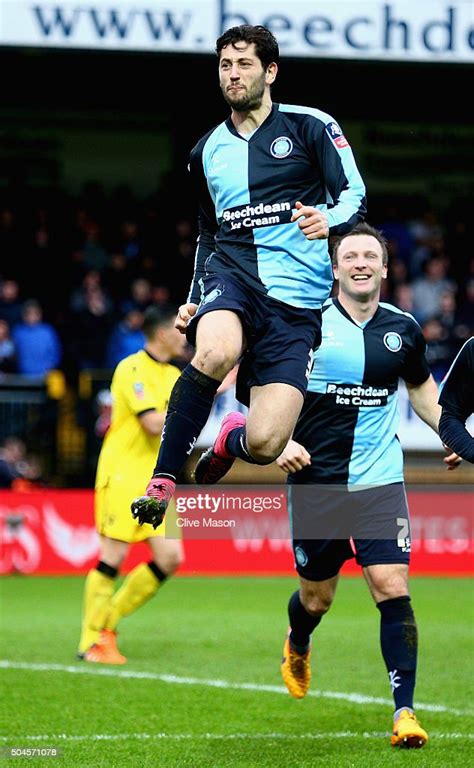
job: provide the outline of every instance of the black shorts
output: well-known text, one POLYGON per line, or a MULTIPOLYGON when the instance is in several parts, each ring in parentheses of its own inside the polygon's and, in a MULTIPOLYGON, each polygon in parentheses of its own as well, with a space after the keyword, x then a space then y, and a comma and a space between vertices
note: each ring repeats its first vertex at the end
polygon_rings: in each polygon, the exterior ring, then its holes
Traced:
POLYGON ((310 372, 312 367, 313 353, 321 344, 321 310, 297 308, 258 293, 239 283, 235 278, 224 275, 211 274, 203 278, 204 296, 194 317, 189 323, 186 334, 188 342, 195 344, 197 321, 206 313, 217 310, 231 310, 240 316, 247 341, 247 348, 239 367, 236 388, 237 399, 245 405, 249 405, 249 391, 252 386, 261 386, 271 383, 284 383, 294 386, 305 396, 310 372))
POLYGON ((383 564, 409 564, 411 547, 409 515, 404 483, 396 483, 353 491, 338 486, 298 485, 290 480, 290 519, 296 570, 304 578, 311 581, 322 581, 337 575, 345 561, 354 557, 360 566, 383 564))

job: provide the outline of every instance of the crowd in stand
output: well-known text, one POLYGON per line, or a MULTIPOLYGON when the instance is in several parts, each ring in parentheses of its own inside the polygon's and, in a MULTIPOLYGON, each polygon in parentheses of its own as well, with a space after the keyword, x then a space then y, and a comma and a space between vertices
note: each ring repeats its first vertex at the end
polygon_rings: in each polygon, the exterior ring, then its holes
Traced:
MULTIPOLYGON (((82 196, 74 198, 62 193, 39 191, 2 201, 0 215, 0 372, 39 377, 56 368, 61 368, 73 383, 82 369, 114 368, 120 359, 143 346, 143 310, 152 303, 184 302, 193 268, 196 234, 192 206, 184 207, 178 219, 168 190, 140 202, 124 187, 107 196, 98 184, 86 187, 82 196)), ((382 202, 369 222, 381 228, 389 242, 390 264, 383 299, 416 316, 428 342, 428 358, 436 379, 441 379, 464 340, 474 333, 474 258, 471 253, 467 217, 455 208, 443 218, 427 204, 414 205, 412 215, 402 214, 396 200, 382 202)))
POLYGON ((4 203, 0 210, 0 371, 6 373, 16 372, 28 376, 41 376, 53 368, 61 367, 73 382, 81 370, 112 368, 125 356, 143 345, 142 323, 144 309, 152 303, 177 303, 183 299, 192 273, 196 234, 187 218, 174 220, 159 195, 138 205, 127 190, 119 190, 108 199, 97 186, 91 186, 80 199, 71 199, 64 195, 31 194, 30 199, 4 203))
POLYGON ((9 436, 0 441, 0 489, 12 489, 18 491, 32 490, 41 481, 42 467, 40 458, 36 454, 27 453, 26 443, 18 437, 14 436, 9 436))
POLYGON ((469 233, 472 225, 468 220, 467 212, 456 206, 445 219, 439 218, 433 209, 427 206, 421 206, 418 216, 403 219, 396 205, 392 203, 380 211, 380 217, 376 224, 383 232, 388 241, 389 259, 388 279, 384 287, 384 299, 413 315, 420 324, 427 342, 427 358, 436 381, 442 379, 460 347, 474 332, 474 257, 471 246, 472 238, 469 233))

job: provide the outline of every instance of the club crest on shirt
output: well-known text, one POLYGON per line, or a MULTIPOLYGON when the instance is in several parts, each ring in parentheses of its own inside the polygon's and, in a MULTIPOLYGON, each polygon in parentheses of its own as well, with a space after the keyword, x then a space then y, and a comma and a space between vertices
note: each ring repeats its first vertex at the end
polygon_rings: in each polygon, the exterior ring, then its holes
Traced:
POLYGON ((383 338, 383 342, 387 349, 392 352, 397 352, 401 349, 402 345, 402 341, 401 337, 398 333, 394 332, 387 332, 383 338))
POLYGON ((334 144, 340 149, 341 149, 349 145, 339 125, 335 122, 332 122, 326 125, 326 130, 334 144))
POLYGON ((142 399, 143 399, 144 395, 144 384, 141 382, 135 382, 133 386, 133 389, 135 394, 137 398, 142 399))
POLYGON ((272 156, 278 159, 283 159, 290 155, 293 149, 293 143, 291 139, 285 136, 280 136, 273 141, 271 145, 270 150, 272 156))

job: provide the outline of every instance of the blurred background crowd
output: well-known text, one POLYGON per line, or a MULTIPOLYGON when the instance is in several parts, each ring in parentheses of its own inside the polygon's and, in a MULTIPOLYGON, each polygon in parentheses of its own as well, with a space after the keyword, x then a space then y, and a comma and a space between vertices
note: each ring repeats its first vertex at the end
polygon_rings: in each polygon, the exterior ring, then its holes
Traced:
MULTIPOLYGON (((4 198, 0 207, 0 251, 3 255, 0 271, 0 386, 2 414, 0 484, 9 487, 38 482, 92 484, 98 452, 110 417, 110 377, 119 360, 143 347, 143 311, 152 303, 183 303, 192 274, 197 231, 194 205, 181 206, 177 218, 171 203, 175 196, 175 178, 170 188, 164 183, 157 193, 140 200, 124 185, 106 193, 99 183, 88 183, 76 197, 61 190, 34 189, 4 198)), ((414 315, 422 327, 428 346, 428 360, 437 382, 441 380, 463 342, 474 332, 474 257, 469 239, 468 216, 457 204, 441 216, 424 198, 399 199, 378 197, 367 218, 384 232, 389 244, 390 262, 382 299, 414 315)))
MULTIPOLYGON (((143 311, 152 303, 182 303, 185 299, 192 273, 196 238, 195 211, 184 209, 177 219, 170 209, 170 193, 165 184, 155 195, 139 201, 126 186, 117 188, 107 195, 98 183, 90 183, 79 196, 33 189, 28 200, 5 199, 0 209, 0 252, 4 255, 0 269, 0 372, 35 377, 44 376, 53 369, 60 369, 71 384, 76 385, 81 371, 92 369, 113 369, 123 357, 143 347, 143 311)), ((435 378, 440 381, 464 340, 471 335, 474 324, 474 259, 463 214, 455 208, 443 221, 423 198, 401 202, 393 199, 379 200, 374 211, 369 208, 368 220, 380 228, 388 239, 390 258, 388 279, 385 284, 383 299, 414 315, 421 326, 428 343, 428 358, 435 378)))
POLYGON ((139 201, 125 188, 118 189, 108 197, 97 184, 89 184, 79 198, 75 199, 63 193, 32 191, 30 201, 7 201, 0 210, 0 250, 5 255, 0 270, 0 371, 40 377, 53 369, 62 369, 68 381, 74 382, 82 369, 114 368, 123 357, 143 346, 142 322, 144 309, 152 303, 178 303, 184 299, 192 270, 196 236, 191 221, 192 212, 178 220, 169 220, 158 194, 152 199, 139 201))

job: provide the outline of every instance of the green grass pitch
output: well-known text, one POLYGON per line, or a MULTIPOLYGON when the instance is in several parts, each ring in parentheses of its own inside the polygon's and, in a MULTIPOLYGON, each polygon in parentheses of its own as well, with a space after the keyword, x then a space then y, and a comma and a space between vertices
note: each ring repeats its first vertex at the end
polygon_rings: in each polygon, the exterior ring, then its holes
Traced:
POLYGON ((265 766, 291 768, 377 768, 388 766, 468 767, 474 765, 474 711, 473 668, 474 590, 469 579, 412 579, 411 590, 420 632, 419 674, 416 695, 418 715, 431 740, 424 750, 393 751, 388 740, 392 712, 390 691, 378 643, 379 617, 362 579, 341 579, 334 606, 315 633, 312 694, 297 702, 283 691, 278 667, 287 624, 286 605, 297 580, 286 578, 173 578, 153 600, 121 624, 119 646, 129 660, 125 667, 104 667, 75 661, 83 579, 12 576, 1 579, 1 676, 3 681, 1 747, 60 748, 60 758, 13 758, 4 764, 36 766, 138 766, 212 768, 265 766))

